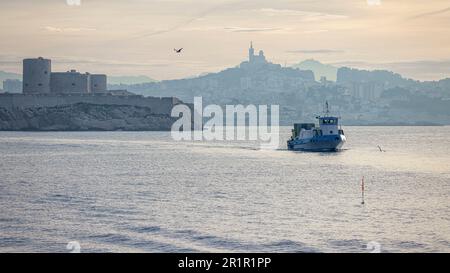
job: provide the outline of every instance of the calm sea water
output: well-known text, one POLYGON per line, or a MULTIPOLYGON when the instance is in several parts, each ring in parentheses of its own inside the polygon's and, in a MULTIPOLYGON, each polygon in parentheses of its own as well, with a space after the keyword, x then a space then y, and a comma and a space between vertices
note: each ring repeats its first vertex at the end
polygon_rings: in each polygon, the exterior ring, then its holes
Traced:
MULTIPOLYGON (((241 142, 221 143, 193 142, 173 142, 168 132, 72 132, 50 133, 0 132, 0 252, 67 252, 67 242, 78 241, 83 252, 368 252, 367 245, 379 245, 382 252, 450 252, 450 127, 346 127, 348 142, 344 150, 337 153, 315 153, 291 152, 282 147, 278 150, 259 150, 251 143, 241 142), (366 203, 361 205, 361 177, 365 175, 366 203), (381 145, 387 152, 380 152, 376 145, 381 145)), ((283 140, 288 138, 288 128, 283 128, 283 140)))

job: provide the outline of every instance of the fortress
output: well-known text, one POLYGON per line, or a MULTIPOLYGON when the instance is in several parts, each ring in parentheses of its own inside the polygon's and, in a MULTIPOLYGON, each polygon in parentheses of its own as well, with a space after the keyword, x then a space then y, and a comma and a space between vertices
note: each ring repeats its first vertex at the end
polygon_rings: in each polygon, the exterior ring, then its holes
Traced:
POLYGON ((23 94, 53 94, 76 93, 107 93, 107 76, 103 74, 92 74, 88 73, 82 74, 75 70, 71 70, 66 72, 52 72, 51 67, 51 60, 40 57, 36 59, 25 59, 23 62, 23 94))
POLYGON ((100 105, 133 106, 150 108, 153 114, 170 115, 172 107, 183 102, 173 97, 160 98, 158 97, 145 97, 140 95, 136 95, 125 90, 107 90, 107 75, 101 74, 80 73, 75 70, 71 70, 66 72, 52 72, 51 64, 51 60, 40 57, 33 59, 27 59, 23 60, 23 77, 22 94, 4 93, 0 94, 0 108, 9 109, 21 109, 41 107, 51 107, 73 105, 81 103, 100 105))

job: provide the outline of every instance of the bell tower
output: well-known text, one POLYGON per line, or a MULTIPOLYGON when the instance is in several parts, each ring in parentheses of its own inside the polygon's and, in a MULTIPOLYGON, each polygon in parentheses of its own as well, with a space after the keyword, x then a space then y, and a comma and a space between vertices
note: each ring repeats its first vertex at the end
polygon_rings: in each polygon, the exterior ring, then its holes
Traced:
POLYGON ((254 59, 254 50, 252 42, 251 42, 249 50, 249 62, 252 63, 254 59))

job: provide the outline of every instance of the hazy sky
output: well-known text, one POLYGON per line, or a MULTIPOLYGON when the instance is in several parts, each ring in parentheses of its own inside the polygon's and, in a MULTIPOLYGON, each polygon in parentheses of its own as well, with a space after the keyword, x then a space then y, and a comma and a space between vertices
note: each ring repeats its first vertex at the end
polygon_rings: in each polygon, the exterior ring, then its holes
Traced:
POLYGON ((53 59, 53 71, 72 69, 114 75, 146 75, 156 79, 170 79, 191 76, 206 72, 213 72, 236 65, 246 58, 249 42, 253 40, 256 50, 264 49, 267 58, 276 63, 291 65, 306 59, 313 58, 323 62, 365 68, 387 68, 418 79, 434 79, 450 77, 450 0, 247 0, 243 1, 231 0, 81 0, 81 5, 70 5, 78 0, 0 0, 0 71, 21 72, 21 58, 43 56, 53 59), (179 56, 172 51, 174 47, 184 47, 185 51, 179 56))

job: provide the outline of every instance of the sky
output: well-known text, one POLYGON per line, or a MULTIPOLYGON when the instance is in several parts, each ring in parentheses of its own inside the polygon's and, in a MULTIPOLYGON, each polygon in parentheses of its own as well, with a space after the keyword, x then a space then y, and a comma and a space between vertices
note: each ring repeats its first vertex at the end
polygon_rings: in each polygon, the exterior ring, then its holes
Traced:
POLYGON ((111 75, 145 75, 158 80, 184 78, 235 66, 247 58, 249 44, 252 40, 257 51, 263 49, 268 60, 285 65, 292 65, 306 59, 315 59, 324 63, 368 69, 390 69, 407 77, 422 80, 433 80, 450 77, 450 0, 442 0, 242 0, 18 0, 10 1, 0 0, 0 70, 20 73, 22 58, 41 56, 52 59, 52 71, 64 71, 75 69, 83 72, 104 73, 111 75), (173 48, 184 48, 182 54, 175 54, 173 48))

